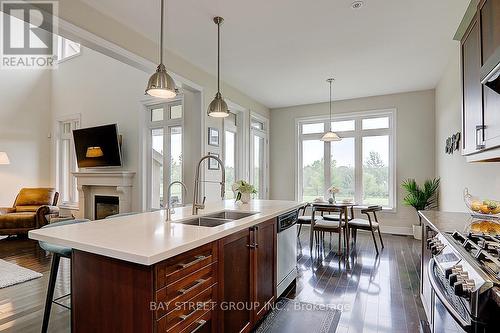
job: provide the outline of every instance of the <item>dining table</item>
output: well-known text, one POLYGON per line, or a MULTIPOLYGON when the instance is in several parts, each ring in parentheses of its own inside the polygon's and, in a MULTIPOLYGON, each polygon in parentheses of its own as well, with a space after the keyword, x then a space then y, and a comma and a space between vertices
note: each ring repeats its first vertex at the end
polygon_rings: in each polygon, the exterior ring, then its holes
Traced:
MULTIPOLYGON (((326 201, 324 202, 312 202, 310 207, 320 207, 324 208, 341 209, 342 213, 339 218, 342 219, 345 224, 345 231, 346 249, 346 253, 348 256, 350 252, 349 225, 349 209, 353 209, 355 207, 359 205, 353 202, 335 202, 331 203, 326 201)), ((311 228, 311 232, 313 232, 313 228, 311 228)), ((338 221, 341 223, 343 221, 338 221)))

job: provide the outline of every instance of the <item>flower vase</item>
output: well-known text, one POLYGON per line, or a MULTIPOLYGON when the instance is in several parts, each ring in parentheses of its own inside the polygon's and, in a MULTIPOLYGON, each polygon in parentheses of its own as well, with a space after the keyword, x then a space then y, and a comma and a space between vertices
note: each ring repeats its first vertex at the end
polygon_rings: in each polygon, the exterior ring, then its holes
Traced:
POLYGON ((334 203, 336 202, 336 198, 334 193, 331 194, 331 199, 328 201, 333 204, 334 203))
POLYGON ((245 204, 249 203, 250 199, 251 199, 250 194, 251 193, 241 193, 241 197, 240 199, 243 204, 245 204))

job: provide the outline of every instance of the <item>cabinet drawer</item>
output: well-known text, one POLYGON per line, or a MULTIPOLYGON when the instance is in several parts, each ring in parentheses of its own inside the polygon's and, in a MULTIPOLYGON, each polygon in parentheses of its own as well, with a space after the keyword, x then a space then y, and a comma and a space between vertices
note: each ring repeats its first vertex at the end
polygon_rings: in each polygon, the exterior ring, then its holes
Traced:
POLYGON ((155 285, 157 290, 182 278, 212 263, 217 261, 217 242, 213 242, 166 260, 156 265, 155 270, 155 285))
POLYGON ((155 297, 156 302, 163 304, 158 309, 156 315, 158 319, 176 307, 177 304, 188 301, 193 297, 210 287, 217 282, 217 267, 216 263, 213 263, 200 269, 181 279, 174 282, 162 288, 156 292, 155 297))
POLYGON ((215 304, 217 284, 196 295, 196 296, 185 302, 177 304, 172 310, 157 321, 157 332, 160 333, 169 332, 167 333, 181 332, 194 323, 200 316, 209 311, 213 311, 215 304))
POLYGON ((208 311, 198 318, 190 325, 180 333, 205 333, 212 332, 213 318, 214 311, 208 311))

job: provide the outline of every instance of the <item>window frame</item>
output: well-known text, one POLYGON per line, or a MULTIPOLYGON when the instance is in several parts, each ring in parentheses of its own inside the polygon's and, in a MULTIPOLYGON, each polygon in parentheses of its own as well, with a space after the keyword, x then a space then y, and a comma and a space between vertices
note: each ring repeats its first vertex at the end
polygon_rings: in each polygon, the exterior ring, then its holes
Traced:
POLYGON ((56 54, 56 59, 55 64, 60 64, 64 62, 79 56, 81 55, 83 51, 82 46, 81 44, 68 39, 58 35, 57 41, 56 54), (65 42, 67 40, 74 43, 79 45, 81 47, 80 48, 79 52, 74 54, 70 56, 65 56, 66 52, 66 48, 67 46, 65 42))
POLYGON ((264 140, 264 150, 263 155, 264 161, 264 172, 262 181, 264 185, 264 196, 257 195, 261 199, 269 199, 269 120, 266 118, 258 114, 252 112, 250 116, 250 131, 249 135, 250 139, 249 150, 249 180, 251 184, 255 184, 255 176, 253 172, 254 154, 254 143, 253 136, 258 136, 264 140), (262 124, 262 129, 260 129, 251 125, 254 121, 262 124))
MULTIPOLYGON (((397 212, 396 160, 396 109, 381 109, 376 110, 357 112, 346 114, 337 114, 332 116, 332 122, 338 121, 355 120, 355 127, 354 131, 346 131, 338 132, 340 137, 353 137, 355 142, 355 194, 354 201, 357 203, 363 203, 363 162, 362 137, 389 135, 389 205, 383 207, 384 211, 397 212), (379 118, 382 117, 389 117, 389 128, 379 129, 372 129, 362 130, 362 119, 373 118, 379 118)), ((303 161, 302 140, 320 140, 324 133, 302 134, 302 124, 317 123, 323 122, 325 127, 325 131, 329 131, 332 125, 328 116, 318 116, 316 117, 296 118, 295 123, 295 154, 296 152, 295 165, 295 198, 298 202, 302 200, 303 178, 302 159, 303 161)), ((325 143, 324 146, 324 195, 326 196, 326 189, 330 186, 331 176, 331 143, 325 143)))
POLYGON ((70 160, 68 161, 69 165, 68 169, 70 173, 79 172, 79 169, 77 165, 76 155, 74 141, 72 133, 73 130, 81 128, 81 115, 79 114, 67 115, 69 116, 58 117, 55 121, 55 131, 56 135, 55 148, 55 172, 56 188, 60 195, 60 199, 58 207, 70 209, 79 209, 79 196, 78 185, 74 176, 68 178, 71 180, 69 187, 69 201, 63 201, 64 195, 62 187, 62 170, 64 170, 63 165, 66 161, 62 161, 62 152, 61 152, 63 140, 70 140, 70 160), (63 125, 70 123, 70 133, 67 134, 63 133, 63 125))
MULTIPOLYGON (((161 102, 156 100, 145 105, 146 116, 145 123, 145 137, 146 161, 145 165, 146 169, 146 208, 149 210, 156 210, 166 208, 164 207, 152 207, 152 192, 153 188, 152 183, 152 139, 151 134, 153 129, 163 129, 163 147, 164 151, 163 158, 163 197, 166 201, 168 194, 168 185, 170 184, 171 168, 169 160, 171 155, 171 151, 170 138, 172 133, 171 129, 175 127, 181 127, 182 135, 182 146, 181 151, 185 153, 185 127, 184 123, 185 115, 183 96, 179 94, 177 98, 161 102), (183 105, 182 117, 174 119, 170 119, 170 106, 183 105), (153 122, 151 117, 152 109, 164 108, 164 114, 163 120, 153 122)), ((185 184, 184 162, 182 168, 182 177, 181 181, 185 184)), ((182 201, 186 202, 187 198, 183 196, 182 201)))

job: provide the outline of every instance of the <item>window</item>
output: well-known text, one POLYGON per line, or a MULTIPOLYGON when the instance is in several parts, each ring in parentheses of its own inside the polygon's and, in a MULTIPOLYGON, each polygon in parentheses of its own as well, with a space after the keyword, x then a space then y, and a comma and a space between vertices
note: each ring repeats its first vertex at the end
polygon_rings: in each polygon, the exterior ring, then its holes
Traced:
POLYGON ((267 124, 267 120, 259 119, 253 117, 251 118, 250 139, 250 183, 254 185, 257 191, 256 198, 263 199, 268 199, 268 141, 267 124))
POLYGON ((80 121, 79 116, 71 118, 58 121, 58 127, 57 132, 58 134, 56 146, 56 184, 60 197, 61 206, 73 207, 78 205, 78 195, 76 179, 72 173, 78 171, 72 131, 76 129, 80 128, 80 121))
MULTIPOLYGON (((174 181, 183 181, 183 166, 182 162, 183 142, 182 117, 183 113, 181 101, 174 101, 148 107, 147 127, 148 131, 148 149, 149 153, 148 162, 148 205, 150 209, 160 209, 166 207, 168 185, 174 181)), ((171 204, 174 205, 183 202, 183 188, 179 185, 174 185, 171 190, 171 204)))
POLYGON ((69 59, 77 56, 81 54, 81 45, 68 39, 58 36, 57 39, 57 62, 59 63, 69 59))
POLYGON ((224 144, 223 148, 224 150, 223 159, 225 167, 226 175, 225 191, 227 199, 234 199, 234 193, 232 190, 232 186, 237 179, 237 145, 238 147, 237 141, 238 137, 237 136, 238 131, 237 124, 237 116, 234 114, 232 114, 224 120, 224 144))
POLYGON ((394 129, 393 120, 393 111, 385 111, 353 116, 330 120, 298 121, 299 134, 298 161, 299 170, 298 189, 298 200, 311 201, 318 197, 328 198, 327 189, 331 186, 337 187, 340 193, 336 194, 336 200, 352 199, 357 203, 365 205, 381 205, 387 208, 393 208, 395 204, 393 148, 394 129), (323 132, 331 129, 338 133, 342 140, 334 142, 324 142, 320 140, 323 132))

